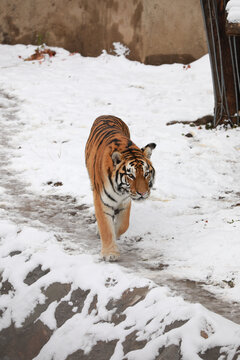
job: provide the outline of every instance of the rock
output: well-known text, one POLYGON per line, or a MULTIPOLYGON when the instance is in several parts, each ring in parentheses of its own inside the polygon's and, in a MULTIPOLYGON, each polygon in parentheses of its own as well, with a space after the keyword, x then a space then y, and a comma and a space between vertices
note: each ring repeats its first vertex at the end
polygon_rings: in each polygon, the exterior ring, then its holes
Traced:
POLYGON ((41 349, 44 345, 49 339, 52 333, 50 329, 39 320, 36 321, 36 322, 26 327, 21 328, 17 328, 12 324, 9 328, 5 329, 0 332, 0 350, 1 348, 0 359, 3 360, 32 360, 36 356, 37 356, 41 349))
POLYGON ((40 278, 50 272, 50 269, 47 269, 43 271, 41 265, 39 265, 32 271, 28 273, 24 281, 25 284, 30 285, 37 281, 40 278))
POLYGON ((164 333, 168 332, 172 330, 180 327, 184 325, 188 320, 177 320, 179 321, 174 321, 174 322, 168 325, 167 324, 164 330, 164 333))
MULTIPOLYGON (((216 347, 209 349, 203 354, 198 354, 202 360, 217 360, 221 358, 223 360, 225 360, 229 358, 228 354, 223 350, 222 352, 221 347, 216 347)), ((235 352, 234 356, 230 358, 233 360, 238 360, 239 358, 239 353, 240 347, 238 347, 238 348, 235 352)))
POLYGON ((5 295, 9 293, 10 291, 14 291, 14 289, 11 283, 7 280, 3 282, 2 283, 0 290, 0 295, 5 295))
POLYGON ((216 348, 209 349, 203 354, 197 354, 202 358, 200 359, 207 360, 218 360, 221 354, 220 353, 221 347, 214 347, 216 348))
POLYGON ((116 344, 118 340, 113 340, 109 342, 105 342, 99 341, 97 343, 88 354, 84 354, 84 350, 79 350, 68 356, 66 360, 109 360, 112 356, 114 352, 116 344))
POLYGON ((136 330, 134 331, 128 335, 122 345, 123 345, 123 347, 124 355, 125 355, 129 352, 134 350, 141 349, 146 345, 147 341, 148 340, 144 340, 138 341, 137 338, 137 332, 136 330))
POLYGON ((127 315, 123 314, 122 314, 128 307, 136 305, 139 302, 143 300, 146 296, 150 288, 146 287, 142 287, 144 288, 139 288, 129 289, 125 291, 120 299, 116 300, 110 300, 106 307, 107 310, 111 310, 115 308, 116 308, 116 310, 112 317, 111 321, 116 325, 125 320, 127 315))
POLYGON ((57 327, 61 326, 76 313, 81 313, 86 298, 90 291, 90 290, 85 291, 78 288, 78 289, 73 291, 71 295, 70 301, 62 301, 57 307, 55 312, 55 316, 57 323, 57 327), (75 311, 72 310, 75 308, 75 311))
POLYGON ((57 282, 50 284, 46 290, 43 290, 43 292, 46 296, 48 300, 49 304, 50 303, 54 301, 60 301, 61 299, 62 298, 68 294, 71 288, 71 284, 67 283, 60 283, 57 282))
POLYGON ((12 257, 17 255, 22 253, 20 252, 22 251, 15 250, 17 251, 13 251, 9 253, 10 254, 8 255, 12 257))
POLYGON ((54 284, 49 285, 47 289, 42 291, 46 297, 46 299, 45 303, 41 304, 37 304, 33 311, 32 312, 25 320, 23 326, 25 327, 35 322, 38 317, 47 309, 50 304, 51 303, 55 301, 59 302, 63 297, 67 295, 71 288, 71 284, 52 283, 54 284))
POLYGON ((96 316, 98 312, 97 307, 98 298, 97 293, 93 298, 93 299, 89 307, 88 314, 90 315, 93 310, 96 310, 96 316))
POLYGON ((162 348, 159 351, 159 355, 154 359, 157 360, 181 360, 180 347, 175 345, 170 345, 170 346, 162 348))

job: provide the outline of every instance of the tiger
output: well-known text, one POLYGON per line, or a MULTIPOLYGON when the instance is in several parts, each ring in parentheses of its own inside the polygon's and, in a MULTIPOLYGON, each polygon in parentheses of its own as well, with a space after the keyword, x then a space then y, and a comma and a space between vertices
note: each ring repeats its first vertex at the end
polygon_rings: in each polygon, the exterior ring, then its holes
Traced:
POLYGON ((105 115, 97 117, 91 128, 85 149, 85 161, 90 180, 94 203, 95 213, 102 246, 101 251, 102 258, 106 261, 115 261, 119 259, 120 254, 115 240, 128 230, 131 205, 131 200, 137 201, 141 201, 148 198, 155 179, 155 170, 150 160, 152 150, 156 147, 156 143, 150 143, 141 149, 132 142, 128 126, 118 117, 110 115, 105 115))

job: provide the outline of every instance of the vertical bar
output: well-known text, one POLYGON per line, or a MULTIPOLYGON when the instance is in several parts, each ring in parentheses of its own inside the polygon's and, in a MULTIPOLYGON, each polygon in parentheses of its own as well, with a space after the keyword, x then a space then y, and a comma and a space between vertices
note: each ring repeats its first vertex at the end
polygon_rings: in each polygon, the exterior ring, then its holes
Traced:
POLYGON ((236 74, 237 82, 237 93, 238 97, 237 104, 237 124, 239 127, 240 123, 240 118, 239 120, 240 114, 240 108, 239 110, 240 104, 240 84, 239 67, 239 61, 238 56, 240 51, 239 46, 239 37, 237 40, 235 35, 233 38, 234 51, 235 63, 236 74), (238 39, 238 44, 237 42, 238 39))
MULTIPOLYGON (((233 52, 233 45, 227 36, 225 31, 226 13, 225 9, 227 0, 200 0, 207 38, 212 75, 215 107, 214 108, 214 126, 227 122, 233 125, 233 121, 235 120, 236 108, 238 116, 239 106, 239 92, 240 82, 239 77, 238 52, 235 48, 233 52)), ((236 121, 239 123, 239 116, 236 121)))
POLYGON ((234 84, 235 91, 236 105, 236 109, 237 125, 239 125, 239 121, 238 106, 239 101, 238 94, 239 77, 238 70, 238 65, 239 64, 235 63, 236 59, 236 49, 233 44, 232 46, 232 42, 236 45, 235 41, 235 37, 229 36, 229 42, 231 57, 233 70, 234 84), (232 48, 234 47, 234 49, 232 48))
POLYGON ((214 97, 214 104, 215 102, 214 111, 214 122, 213 126, 216 126, 217 108, 217 91, 216 87, 219 79, 216 76, 216 53, 214 48, 213 35, 213 27, 211 13, 210 1, 202 0, 200 0, 203 18, 204 24, 207 40, 208 49, 210 62, 212 78, 214 97))

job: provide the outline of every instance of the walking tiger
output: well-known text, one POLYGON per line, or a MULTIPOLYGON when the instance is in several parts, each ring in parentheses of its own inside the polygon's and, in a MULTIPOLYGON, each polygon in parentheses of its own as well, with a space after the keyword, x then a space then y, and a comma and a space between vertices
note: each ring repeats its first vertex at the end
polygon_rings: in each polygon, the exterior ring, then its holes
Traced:
POLYGON ((121 236, 129 227, 129 220, 131 205, 131 200, 140 201, 148 198, 154 181, 155 171, 150 159, 153 150, 156 146, 156 143, 151 143, 140 149, 131 140, 128 126, 119 118, 109 115, 98 117, 93 124, 86 145, 85 154, 86 166, 89 174, 93 195, 96 217, 102 244, 101 254, 105 261, 116 261, 120 254, 115 240, 121 236))

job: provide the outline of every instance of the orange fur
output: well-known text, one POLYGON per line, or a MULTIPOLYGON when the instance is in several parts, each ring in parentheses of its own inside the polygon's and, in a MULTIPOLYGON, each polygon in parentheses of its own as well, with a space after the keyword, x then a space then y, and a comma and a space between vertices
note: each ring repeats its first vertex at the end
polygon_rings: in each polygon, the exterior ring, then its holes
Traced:
POLYGON ((119 252, 116 243, 116 239, 128 229, 131 204, 131 199, 136 200, 142 200, 149 196, 151 187, 154 179, 155 172, 150 160, 151 152, 156 146, 153 142, 142 149, 138 148, 130 139, 130 133, 128 127, 120 118, 110 116, 100 116, 94 122, 86 145, 85 154, 86 163, 92 187, 96 218, 102 243, 102 255, 105 259, 114 261, 118 258, 119 252))

